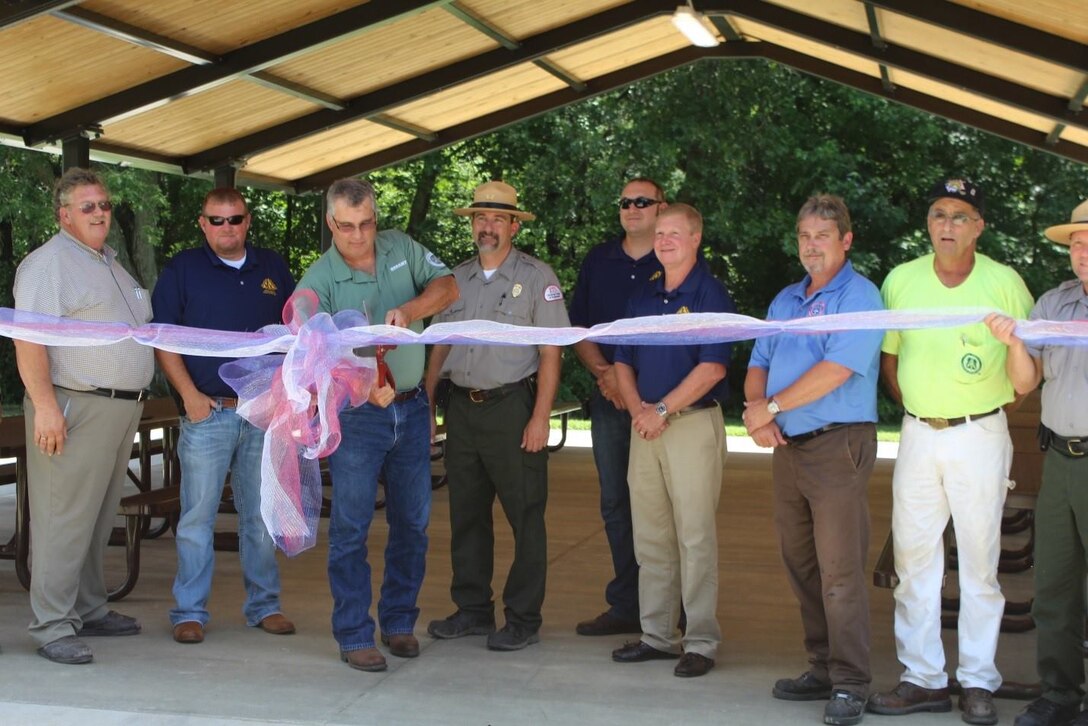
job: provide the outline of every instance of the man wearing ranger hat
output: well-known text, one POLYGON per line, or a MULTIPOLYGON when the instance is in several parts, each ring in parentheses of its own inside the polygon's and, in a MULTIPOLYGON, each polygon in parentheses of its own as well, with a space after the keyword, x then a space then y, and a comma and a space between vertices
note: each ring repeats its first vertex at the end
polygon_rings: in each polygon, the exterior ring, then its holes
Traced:
MULTIPOLYGON (((1040 443, 1046 447, 1041 488, 1035 511, 1036 525, 1033 616, 1037 629, 1037 667, 1044 695, 1030 704, 1016 717, 1015 726, 1088 725, 1088 711, 1078 713, 1084 694, 1085 673, 1082 647, 1085 605, 1084 581, 1088 569, 1085 554, 1088 543, 1088 495, 1083 486, 1088 477, 1088 409, 1084 404, 1088 391, 1084 371, 1088 369, 1088 348, 1077 345, 1025 344, 1015 333, 1015 319, 992 314, 986 321, 995 336, 1008 346, 1008 372, 1019 393, 1029 392, 1043 379, 1040 443)), ((1088 200, 1073 210, 1070 223, 1051 227, 1044 232, 1051 241, 1068 246, 1071 266, 1076 277, 1043 294, 1031 312, 1030 319, 1088 322, 1088 200)))
MULTIPOLYGON (((889 715, 952 710, 941 635, 940 591, 944 574, 943 533, 951 515, 957 536, 960 594, 958 679, 963 689, 959 704, 965 723, 992 724, 998 721, 991 695, 1002 683, 994 662, 1004 601, 996 576, 1000 545, 1000 525, 1013 449, 1003 406, 1014 399, 1014 390, 1006 370, 1006 348, 981 322, 972 325, 887 332, 883 343, 882 374, 893 397, 905 406, 900 447, 893 477, 893 547, 899 584, 895 590, 895 632, 898 656, 905 669, 894 691, 872 695, 867 708, 872 712, 889 715)), ((1014 318, 1026 318, 1033 300, 1019 274, 975 250, 984 226, 984 191, 966 179, 954 178, 938 182, 930 191, 927 225, 934 252, 896 267, 887 275, 881 292, 887 309, 982 307, 997 309, 1014 318)))
MULTIPOLYGON (((435 345, 429 361, 426 383, 431 402, 440 376, 452 382, 447 415, 446 469, 449 478, 452 570, 451 596, 458 610, 444 620, 431 621, 427 631, 434 637, 444 639, 487 634, 487 648, 503 651, 518 650, 538 641, 547 564, 544 514, 547 496, 547 446, 550 412, 559 381, 561 353, 557 346, 492 346, 474 345, 435 345), (515 553, 503 593, 506 625, 496 632, 491 584, 494 554, 492 511, 496 494, 514 533, 515 553)), ((516 189, 498 180, 477 186, 472 206, 455 210, 457 215, 470 217, 473 237, 480 254, 453 270, 462 297, 435 318, 435 323, 477 319, 534 327, 566 327, 569 323, 558 281, 551 267, 512 247, 511 241, 522 222, 536 217, 518 208, 516 189)))

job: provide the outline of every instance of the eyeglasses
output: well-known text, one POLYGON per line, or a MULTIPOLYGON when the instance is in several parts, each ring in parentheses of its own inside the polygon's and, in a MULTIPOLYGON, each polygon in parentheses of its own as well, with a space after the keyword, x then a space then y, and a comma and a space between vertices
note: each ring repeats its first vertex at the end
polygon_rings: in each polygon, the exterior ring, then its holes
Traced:
MULTIPOLYGON (((90 214, 97 208, 104 212, 110 212, 112 209, 112 202, 108 200, 98 201, 99 202, 90 201, 82 203, 76 207, 81 212, 84 214, 90 214)), ((71 204, 67 206, 75 206, 71 204)))
POLYGON ((643 209, 652 206, 660 204, 661 202, 657 200, 641 196, 634 198, 622 197, 619 201, 620 208, 625 210, 629 209, 632 205, 639 209, 643 209))
POLYGON ((204 215, 208 222, 213 226, 221 226, 225 223, 228 223, 232 226, 242 225, 246 218, 246 215, 242 214, 240 215, 223 216, 215 215, 204 215))
POLYGON ((341 222, 332 217, 330 217, 339 231, 347 234, 351 234, 357 231, 362 232, 376 227, 376 219, 372 218, 361 222, 357 224, 341 222))
POLYGON ((970 221, 977 221, 978 217, 972 217, 964 213, 947 214, 941 210, 937 210, 929 213, 928 219, 938 226, 943 226, 946 222, 950 222, 955 227, 961 227, 965 225, 970 221))

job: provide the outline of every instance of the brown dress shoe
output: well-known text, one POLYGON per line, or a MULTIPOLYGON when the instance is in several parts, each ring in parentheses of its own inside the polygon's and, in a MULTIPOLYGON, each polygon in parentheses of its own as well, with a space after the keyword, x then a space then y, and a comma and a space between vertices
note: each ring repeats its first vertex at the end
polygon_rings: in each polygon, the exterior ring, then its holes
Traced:
POLYGON ((868 710, 873 713, 888 715, 902 715, 921 712, 947 712, 951 710, 952 704, 948 688, 936 689, 927 689, 903 680, 892 691, 874 694, 869 699, 868 710))
POLYGON ((420 652, 419 642, 415 636, 410 634, 400 634, 388 635, 382 634, 381 641, 384 645, 388 646, 392 655, 403 658, 414 658, 418 656, 420 652))
POLYGON ((715 666, 715 661, 712 659, 697 653, 690 652, 683 655, 674 670, 674 675, 678 677, 698 677, 706 674, 715 666))
POLYGON ((969 724, 978 724, 987 726, 998 723, 998 716, 993 701, 993 696, 991 692, 982 688, 964 688, 959 699, 959 709, 963 712, 962 720, 969 724))
POLYGON ((204 638, 204 629, 200 622, 194 621, 185 621, 177 624, 173 628, 173 639, 177 642, 183 644, 195 644, 203 642, 204 638))
POLYGON ((387 664, 384 657, 376 647, 361 649, 345 652, 341 652, 341 660, 349 664, 351 668, 363 671, 372 672, 378 672, 387 670, 387 664))
POLYGON ((286 635, 295 633, 296 631, 294 624, 279 612, 268 616, 260 621, 259 627, 266 632, 277 635, 286 635))

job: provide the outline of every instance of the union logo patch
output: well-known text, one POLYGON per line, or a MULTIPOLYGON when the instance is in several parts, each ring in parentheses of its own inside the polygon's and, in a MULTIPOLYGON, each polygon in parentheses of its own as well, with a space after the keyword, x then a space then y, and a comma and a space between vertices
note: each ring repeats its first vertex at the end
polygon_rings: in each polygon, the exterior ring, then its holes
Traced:
POLYGON ((278 292, 278 288, 274 282, 269 278, 265 278, 261 284, 261 288, 264 294, 272 295, 276 295, 278 292))
POLYGON ((650 281, 654 281, 659 279, 662 277, 662 273, 660 270, 656 270, 648 279, 650 281))
POLYGON ((826 303, 822 300, 814 303, 809 309, 807 313, 808 317, 822 316, 826 314, 826 303))
POLYGON ((561 289, 556 285, 550 285, 545 288, 543 295, 546 301, 551 302, 562 300, 563 296, 561 289))
POLYGON ((972 353, 966 353, 961 359, 961 366, 965 372, 972 375, 976 375, 981 372, 983 365, 981 359, 976 355, 972 353))
POLYGON ((676 314, 688 314, 692 311, 686 306, 681 306, 676 312, 676 314))

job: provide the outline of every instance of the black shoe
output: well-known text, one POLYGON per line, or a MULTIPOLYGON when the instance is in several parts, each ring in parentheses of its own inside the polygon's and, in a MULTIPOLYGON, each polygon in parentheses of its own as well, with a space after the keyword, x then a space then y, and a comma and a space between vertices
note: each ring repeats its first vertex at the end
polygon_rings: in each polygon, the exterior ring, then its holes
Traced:
POLYGON ((90 648, 74 635, 69 635, 53 641, 42 646, 37 650, 38 654, 52 662, 64 664, 84 664, 92 662, 93 654, 90 648))
POLYGON ((1078 716, 1079 703, 1065 704, 1060 704, 1044 697, 1040 697, 1029 704, 1015 717, 1014 726, 1065 726, 1078 716))
POLYGON ((836 690, 825 707, 823 720, 825 724, 836 726, 852 726, 861 722, 865 711, 867 699, 859 695, 843 690, 836 690))
POLYGON ((428 626, 427 631, 432 637, 440 639, 453 639, 471 635, 487 635, 495 631, 495 622, 493 616, 489 618, 484 616, 474 615, 459 610, 445 619, 431 621, 428 626))
POLYGON ((539 635, 537 631, 528 629, 520 625, 507 622, 502 629, 489 633, 487 640, 487 649, 501 651, 513 651, 522 649, 531 644, 539 643, 539 635))
POLYGON ((108 637, 113 636, 126 636, 140 634, 142 625, 134 618, 110 610, 105 616, 95 621, 85 622, 77 633, 79 637, 98 636, 108 637))
POLYGON ((831 698, 832 688, 831 683, 819 679, 811 671, 807 671, 798 678, 786 678, 777 680, 772 690, 773 697, 777 699, 795 701, 825 700, 831 698))
POLYGON ((627 643, 619 649, 613 650, 612 658, 615 662, 624 663, 630 663, 643 662, 651 660, 677 660, 681 655, 659 650, 641 641, 627 643))
POLYGON ((674 670, 674 675, 678 677, 697 677, 702 676, 709 672, 715 665, 714 660, 699 654, 690 652, 683 655, 674 670))
POLYGON ((640 620, 625 620, 617 618, 606 611, 595 618, 577 623, 576 634, 586 636, 601 636, 621 634, 642 634, 640 620))

